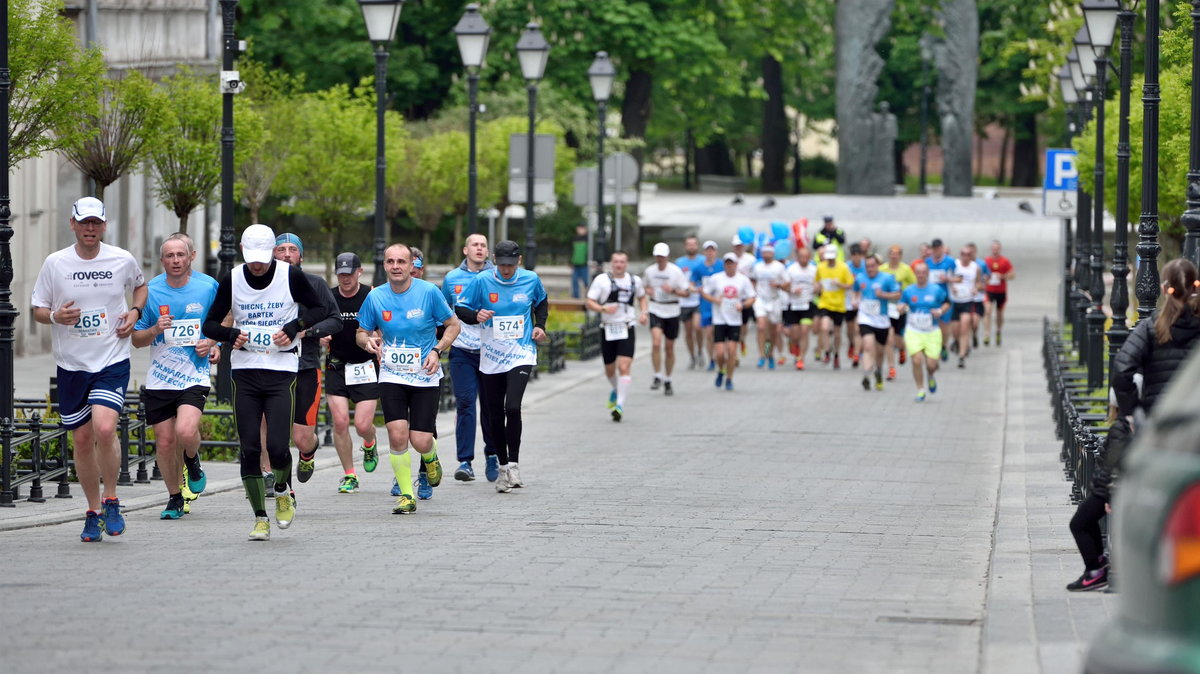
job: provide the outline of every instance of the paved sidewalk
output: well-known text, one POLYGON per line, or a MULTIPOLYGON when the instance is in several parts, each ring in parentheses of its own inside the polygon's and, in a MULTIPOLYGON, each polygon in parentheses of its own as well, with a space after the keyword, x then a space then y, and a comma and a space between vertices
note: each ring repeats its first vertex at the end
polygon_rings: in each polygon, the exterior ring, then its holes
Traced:
MULTIPOLYGON (((354 496, 334 493, 339 471, 325 467, 298 489, 297 521, 266 544, 245 541, 253 519, 238 489, 200 499, 194 513, 179 522, 159 522, 155 508, 130 512, 128 534, 93 546, 78 543, 79 521, 0 533, 6 571, 0 650, 11 670, 64 668, 130 672, 161 671, 169 661, 199 670, 394 671, 406 666, 434 672, 546 671, 881 672, 1054 672, 1078 670, 1087 641, 1111 610, 1112 594, 1068 595, 1062 588, 1081 566, 1066 526, 1073 510, 1057 459, 1039 354, 1041 315, 1054 311, 1055 250, 1049 245, 1011 253, 1022 276, 1014 286, 1004 349, 981 348, 961 370, 943 370, 937 395, 917 406, 907 369, 882 393, 862 391, 857 369, 758 372, 752 352, 731 393, 714 390, 709 372, 678 372, 672 399, 651 392, 644 338, 625 421, 615 425, 603 409, 608 390, 595 360, 533 384, 526 402, 522 471, 529 487, 499 495, 485 482, 444 482, 414 516, 392 516, 386 461, 354 496), (111 579, 118 567, 133 574, 111 579)), ((440 454, 452 466, 452 441, 446 440, 440 454)))

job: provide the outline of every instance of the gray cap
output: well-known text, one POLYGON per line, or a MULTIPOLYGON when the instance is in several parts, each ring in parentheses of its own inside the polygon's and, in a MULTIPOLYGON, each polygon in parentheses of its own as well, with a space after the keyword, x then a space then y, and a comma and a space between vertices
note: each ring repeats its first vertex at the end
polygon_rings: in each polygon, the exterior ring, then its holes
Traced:
POLYGON ((338 255, 336 259, 335 270, 335 274, 350 274, 356 269, 361 268, 361 260, 354 252, 345 252, 338 255))

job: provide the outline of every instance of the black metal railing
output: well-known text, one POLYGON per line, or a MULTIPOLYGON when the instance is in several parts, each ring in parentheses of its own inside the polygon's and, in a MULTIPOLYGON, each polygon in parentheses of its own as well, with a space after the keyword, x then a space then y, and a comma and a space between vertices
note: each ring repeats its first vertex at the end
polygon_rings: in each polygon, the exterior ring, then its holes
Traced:
POLYGON ((1083 371, 1072 371, 1078 355, 1072 351, 1073 343, 1065 342, 1058 325, 1044 319, 1043 356, 1056 435, 1062 443, 1060 454, 1064 476, 1071 485, 1070 496, 1072 503, 1077 503, 1090 494, 1097 454, 1107 434, 1107 395, 1097 395, 1088 388, 1087 373, 1083 371), (1097 408, 1106 410, 1098 413, 1097 408))

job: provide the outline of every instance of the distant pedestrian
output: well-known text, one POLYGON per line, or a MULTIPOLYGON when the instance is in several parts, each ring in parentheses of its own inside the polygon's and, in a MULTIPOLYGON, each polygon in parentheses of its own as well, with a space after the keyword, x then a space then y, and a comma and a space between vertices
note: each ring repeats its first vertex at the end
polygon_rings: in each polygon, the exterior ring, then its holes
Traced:
POLYGON ((576 228, 576 234, 572 241, 571 263, 572 267, 572 297, 576 299, 581 298, 588 288, 589 282, 588 235, 588 226, 580 224, 576 228))

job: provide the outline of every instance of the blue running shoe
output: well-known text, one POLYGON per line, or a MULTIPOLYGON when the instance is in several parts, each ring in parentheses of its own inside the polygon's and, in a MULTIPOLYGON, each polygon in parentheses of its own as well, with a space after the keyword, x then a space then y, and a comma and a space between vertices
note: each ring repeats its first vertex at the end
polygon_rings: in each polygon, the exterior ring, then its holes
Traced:
POLYGON ((488 482, 495 482, 499 477, 499 466, 497 457, 494 455, 488 455, 486 457, 485 476, 488 482))
POLYGON ((710 360, 709 364, 707 368, 708 371, 713 371, 716 369, 716 365, 715 360, 710 360))
POLYGON ((764 358, 760 358, 757 363, 757 368, 762 369, 766 364, 766 359, 764 358))
POLYGON ((418 473, 417 488, 416 493, 419 500, 429 500, 433 494, 433 489, 428 480, 426 473, 418 473))
POLYGON ((392 487, 391 491, 391 495, 398 497, 401 493, 400 487, 397 480, 394 478, 392 487))
POLYGON ((769 359, 768 360, 768 369, 771 370, 775 370, 776 368, 776 363, 774 358, 773 357, 769 359))
POLYGON ((472 465, 468 460, 460 463, 454 474, 455 479, 461 481, 473 481, 475 478, 472 465))
POLYGON ((170 495, 166 508, 160 514, 160 519, 169 520, 181 519, 185 513, 185 502, 182 494, 170 495))
POLYGON ((86 515, 85 526, 80 536, 82 542, 94 542, 101 541, 103 537, 102 529, 103 521, 98 513, 89 510, 86 515))
POLYGON ((102 519, 106 533, 111 536, 120 536, 125 530, 125 522, 120 510, 119 500, 115 498, 108 499, 103 502, 103 512, 102 519))
POLYGON ((922 391, 917 394, 915 398, 915 402, 924 402, 926 399, 926 392, 922 391))
POLYGON ((725 376, 723 371, 718 371, 715 381, 715 387, 720 388, 724 382, 724 376, 725 376))
POLYGON ((725 381, 725 389, 728 391, 732 391, 734 387, 733 386, 732 379, 730 378, 725 381))
POLYGON ((206 475, 202 469, 197 469, 198 477, 193 479, 190 471, 185 471, 187 474, 188 487, 193 493, 198 494, 202 493, 206 487, 207 481, 206 475))
POLYGON ((930 376, 929 379, 929 391, 932 395, 932 393, 936 393, 937 389, 937 383, 934 377, 930 376))

